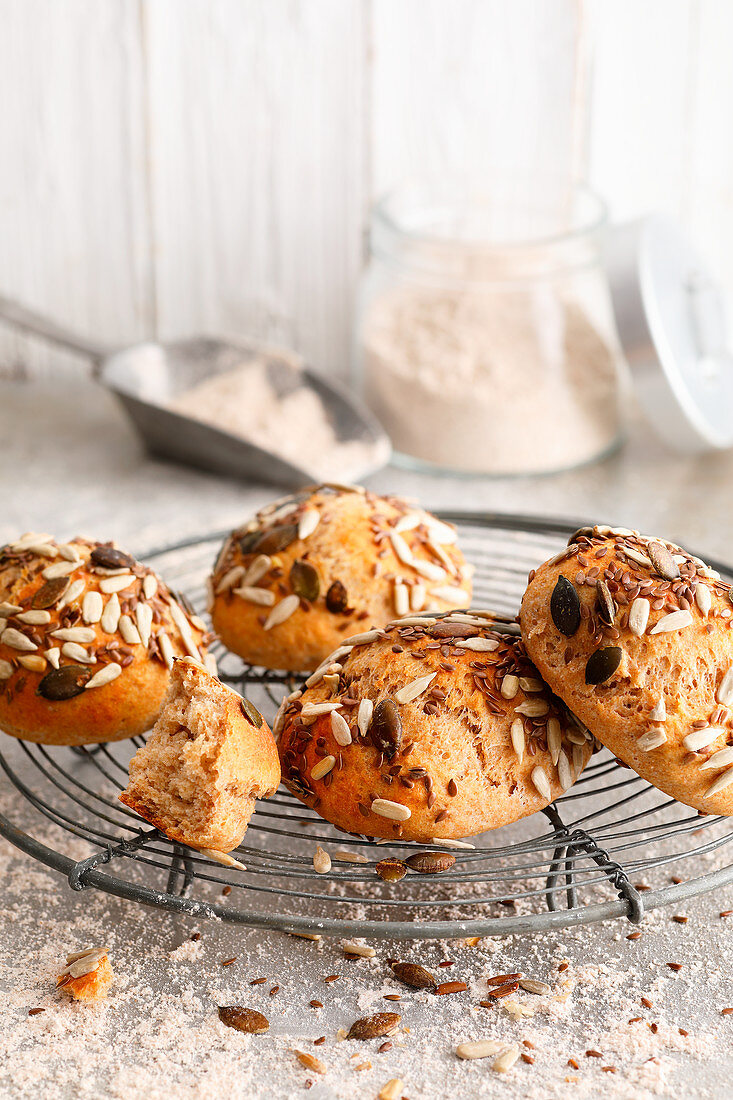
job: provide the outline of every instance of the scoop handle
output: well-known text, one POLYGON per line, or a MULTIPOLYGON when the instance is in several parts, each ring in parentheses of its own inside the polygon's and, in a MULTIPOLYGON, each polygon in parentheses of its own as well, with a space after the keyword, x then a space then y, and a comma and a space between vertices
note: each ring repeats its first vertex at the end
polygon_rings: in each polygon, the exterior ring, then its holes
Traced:
POLYGON ((110 349, 86 337, 74 332, 14 300, 0 295, 0 321, 31 335, 39 337, 51 343, 77 353, 92 361, 94 367, 98 368, 103 360, 110 354, 110 349))

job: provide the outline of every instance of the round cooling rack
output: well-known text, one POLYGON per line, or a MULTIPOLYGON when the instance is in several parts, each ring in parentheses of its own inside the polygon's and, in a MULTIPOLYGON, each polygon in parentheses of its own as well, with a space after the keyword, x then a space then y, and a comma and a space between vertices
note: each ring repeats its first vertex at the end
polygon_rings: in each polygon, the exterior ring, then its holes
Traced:
MULTIPOLYGON (((542 813, 474 840, 475 848, 454 849, 455 865, 439 876, 410 875, 395 884, 381 881, 374 865, 387 855, 408 855, 410 846, 402 842, 377 843, 339 832, 282 789, 270 800, 259 802, 241 847, 233 854, 246 868, 223 866, 193 850, 173 843, 116 799, 127 780, 127 763, 142 739, 79 749, 44 746, 3 738, 0 767, 17 792, 10 819, 0 814, 0 833, 20 849, 63 874, 75 891, 94 888, 165 910, 302 934, 403 939, 449 938, 536 932, 625 915, 638 923, 646 910, 680 901, 733 881, 733 861, 724 849, 733 839, 733 819, 702 816, 657 791, 604 752, 596 756, 576 784, 542 813), (326 847, 334 860, 329 875, 315 874, 312 859, 317 843, 326 847)), ((457 525, 466 557, 475 564, 475 604, 514 614, 530 570, 558 550, 577 525, 530 517, 496 514, 441 513, 441 517, 457 525)), ((206 581, 224 532, 159 548, 143 557, 204 614, 206 581)), ((298 677, 251 668, 220 648, 216 652, 222 679, 247 695, 271 721, 282 695, 294 687, 298 677)), ((731 568, 711 562, 726 579, 733 580, 731 568)))

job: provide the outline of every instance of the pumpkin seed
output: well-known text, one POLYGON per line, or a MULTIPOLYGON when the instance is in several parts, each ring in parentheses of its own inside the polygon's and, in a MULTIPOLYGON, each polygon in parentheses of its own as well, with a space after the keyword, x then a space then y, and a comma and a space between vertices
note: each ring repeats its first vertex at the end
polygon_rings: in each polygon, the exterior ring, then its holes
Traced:
POLYGON ((395 857, 387 857, 376 864, 376 872, 383 881, 390 882, 395 882, 400 880, 407 874, 407 868, 405 863, 395 857))
POLYGON ((257 729, 261 728, 263 724, 263 717, 254 705, 246 698, 240 699, 240 708, 243 715, 251 725, 257 729))
POLYGON ((615 646, 608 646, 594 652, 587 662, 585 672, 585 683, 591 685, 598 685, 608 680, 618 668, 622 657, 622 648, 615 646))
POLYGON ((558 630, 566 637, 574 636, 580 625, 581 618, 579 597, 574 585, 562 574, 558 579, 552 594, 550 608, 553 621, 558 630))
POLYGON ((341 581, 337 580, 332 583, 327 592, 325 600, 327 609, 333 613, 342 613, 348 608, 348 596, 346 588, 341 581))
POLYGON ((402 736, 402 724, 397 703, 392 698, 386 698, 377 703, 374 708, 370 730, 370 735, 375 747, 389 758, 394 756, 401 742, 402 736))
POLYGON ((261 537, 262 533, 259 529, 245 533, 239 540, 239 547, 242 554, 246 556, 252 553, 255 545, 261 537))
POLYGON ((441 638, 466 638, 475 635, 475 626, 466 623, 439 621, 432 626, 429 631, 432 637, 441 638))
POLYGON ((347 1039, 367 1040, 392 1034, 397 1028, 401 1020, 401 1015, 395 1013, 383 1012, 361 1018, 353 1023, 347 1035, 347 1039))
POLYGON ((223 1006, 218 1008, 218 1014, 220 1019, 225 1025, 248 1034, 261 1034, 269 1030, 269 1022, 263 1014, 255 1010, 239 1006, 223 1006))
POLYGON ((289 579, 292 590, 299 597, 312 602, 318 598, 320 591, 320 581, 318 573, 314 566, 302 559, 298 559, 293 563, 289 575, 289 579))
POLYGON ((54 605, 64 594, 68 588, 70 583, 69 577, 59 577, 46 581, 38 590, 35 594, 32 600, 32 607, 38 609, 45 609, 54 605))
POLYGON ((298 529, 296 524, 283 524, 260 533, 249 552, 255 552, 259 554, 272 555, 286 549, 298 538, 298 529))
POLYGON ((650 542, 647 547, 648 554, 654 569, 659 575, 668 580, 674 580, 680 577, 679 567, 670 553, 660 542, 650 542))
POLYGON ((89 668, 74 664, 54 669, 42 678, 38 686, 36 694, 53 701, 64 701, 81 694, 84 690, 86 684, 92 676, 89 668))
POLYGON ((405 861, 412 871, 422 874, 435 874, 444 872, 450 869, 455 863, 455 857, 447 853, 425 852, 418 852, 408 857, 405 861))
POLYGON ((136 563, 134 558, 127 554, 112 547, 104 546, 98 546, 90 553, 90 560, 94 565, 106 568, 114 569, 124 567, 130 569, 134 567, 136 563))
POLYGON ((599 579, 596 586, 597 594, 597 607, 600 620, 607 626, 613 626, 616 612, 616 605, 614 600, 606 583, 599 579))
POLYGON ((438 984, 434 976, 426 969, 420 965, 407 962, 397 962, 390 963, 390 967, 395 977, 404 984, 416 989, 427 988, 435 988, 438 984))

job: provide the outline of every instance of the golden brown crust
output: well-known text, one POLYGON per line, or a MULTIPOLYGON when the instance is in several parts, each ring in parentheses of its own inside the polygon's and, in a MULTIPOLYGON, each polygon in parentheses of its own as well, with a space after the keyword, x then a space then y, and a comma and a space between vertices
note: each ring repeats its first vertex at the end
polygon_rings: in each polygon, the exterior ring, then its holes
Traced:
POLYGON ((321 487, 271 505, 226 541, 213 573, 212 623, 225 646, 252 664, 295 671, 312 669, 350 633, 371 626, 381 626, 399 614, 426 609, 443 610, 470 604, 471 570, 454 542, 456 532, 424 511, 396 498, 379 497, 369 492, 321 487), (272 610, 288 608, 288 599, 296 608, 282 623, 267 626, 272 610), (313 598, 309 592, 315 577, 318 591, 313 598), (296 604, 294 591, 302 598, 296 604))
POLYGON ((710 813, 733 814, 733 771, 725 778, 733 750, 715 758, 714 754, 733 744, 733 713, 720 700, 733 704, 733 694, 722 681, 733 664, 733 615, 729 587, 701 562, 673 545, 623 529, 619 532, 606 528, 582 528, 561 558, 544 564, 531 577, 522 604, 520 619, 526 649, 551 688, 604 745, 648 781, 685 804, 710 813), (555 620, 568 631, 573 625, 569 611, 552 613, 551 602, 556 586, 568 605, 577 602, 582 617, 578 629, 565 637, 555 620), (599 684, 585 682, 605 675, 617 660, 619 665, 599 684), (604 648, 611 652, 594 658, 587 672, 589 659, 604 648), (613 602, 609 616, 608 595, 613 602))
POLYGON ((356 639, 351 650, 338 652, 308 679, 305 691, 285 700, 274 726, 279 735, 284 782, 294 794, 339 828, 356 834, 428 842, 434 838, 455 839, 496 828, 540 810, 572 784, 593 752, 593 741, 570 727, 566 714, 539 679, 521 644, 516 625, 487 618, 487 612, 411 618, 356 639), (397 820, 374 810, 375 798, 397 804, 397 820), (434 674, 432 681, 405 692, 406 686, 434 674), (335 706, 335 712, 313 714, 312 706, 335 706), (422 689, 412 700, 405 696, 422 689))
POLYGON ((191 658, 183 658, 174 662, 168 696, 151 735, 130 761, 128 786, 119 799, 173 840, 195 847, 227 852, 239 846, 254 809, 255 799, 272 796, 280 784, 280 765, 276 746, 270 728, 255 709, 191 658))
POLYGON ((172 659, 193 650, 205 658, 206 627, 189 613, 152 571, 108 545, 79 538, 61 545, 49 539, 40 543, 19 542, 0 549, 0 728, 15 737, 47 744, 79 745, 116 740, 140 734, 151 727, 165 698, 172 659), (74 686, 59 681, 65 674, 74 679, 74 686), (104 591, 125 582, 130 581, 118 592, 104 591), (79 693, 61 699, 72 690, 79 693), (105 566, 102 561, 122 563, 105 566))

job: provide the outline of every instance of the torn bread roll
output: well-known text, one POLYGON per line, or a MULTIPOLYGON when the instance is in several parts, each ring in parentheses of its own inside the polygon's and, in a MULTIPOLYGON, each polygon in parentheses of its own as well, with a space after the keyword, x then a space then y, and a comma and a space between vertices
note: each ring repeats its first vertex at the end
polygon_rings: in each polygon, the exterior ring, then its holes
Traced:
POLYGON ((251 818, 257 798, 271 797, 281 781, 278 754, 270 729, 255 707, 222 683, 191 658, 175 660, 169 692, 159 718, 147 742, 130 761, 128 785, 119 799, 172 839, 195 848, 227 853, 239 845, 251 818))
POLYGON ((212 621, 224 645, 251 664, 294 671, 313 670, 347 635, 367 626, 382 626, 395 617, 415 612, 469 606, 472 570, 456 545, 456 529, 420 508, 394 497, 381 497, 358 487, 323 485, 271 504, 226 540, 212 576, 212 621))
POLYGON ((605 746, 646 780, 684 804, 709 813, 728 815, 733 813, 733 615, 730 586, 702 562, 674 544, 627 529, 601 526, 579 529, 565 550, 533 572, 523 599, 520 618, 526 650, 551 688, 605 746))
POLYGON ((569 788, 582 771, 595 748, 591 737, 571 726, 566 713, 541 680, 525 652, 516 624, 480 610, 408 618, 348 639, 306 682, 305 689, 286 698, 276 720, 284 783, 299 798, 340 829, 359 835, 426 842, 462 838, 505 825, 540 810, 569 788), (336 662, 339 672, 329 671, 336 662))

